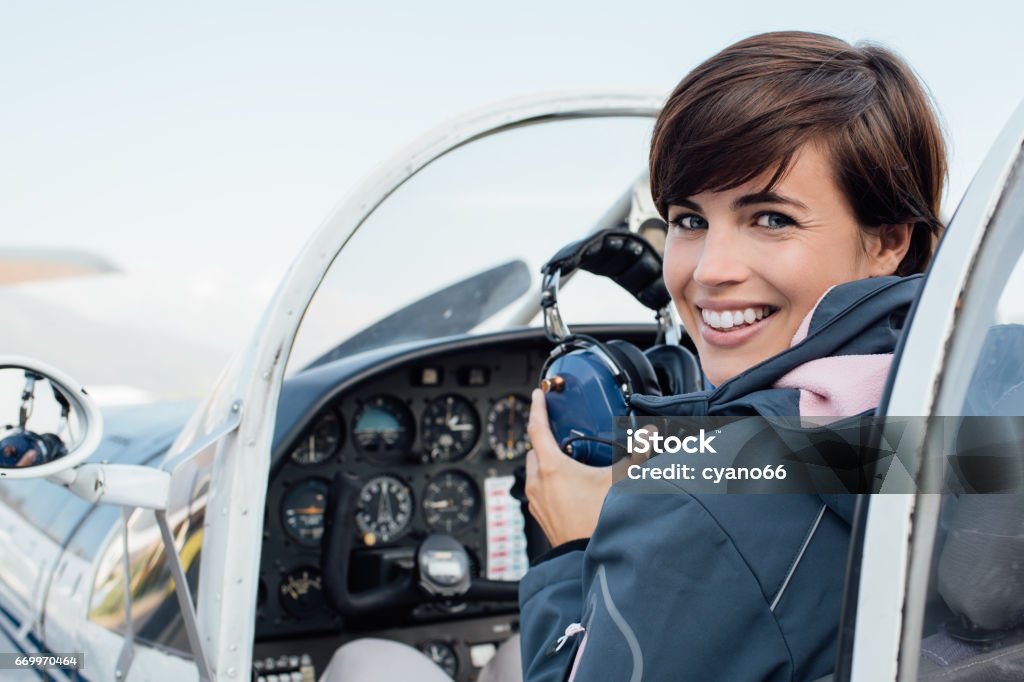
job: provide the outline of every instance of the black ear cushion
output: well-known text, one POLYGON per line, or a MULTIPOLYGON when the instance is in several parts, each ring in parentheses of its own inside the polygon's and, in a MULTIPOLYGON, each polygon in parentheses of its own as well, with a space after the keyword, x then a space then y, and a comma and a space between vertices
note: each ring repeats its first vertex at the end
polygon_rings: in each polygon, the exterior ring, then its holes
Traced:
POLYGON ((657 345, 644 352, 645 357, 653 367, 663 395, 678 395, 703 390, 703 376, 696 356, 688 348, 672 345, 657 345))
POLYGON ((617 362, 629 379, 634 392, 650 395, 663 395, 654 368, 641 350, 632 344, 621 340, 611 340, 604 345, 609 354, 617 362))
POLYGON ((45 444, 47 449, 46 458, 47 462, 63 457, 67 452, 66 446, 60 437, 52 433, 43 433, 40 437, 45 444))

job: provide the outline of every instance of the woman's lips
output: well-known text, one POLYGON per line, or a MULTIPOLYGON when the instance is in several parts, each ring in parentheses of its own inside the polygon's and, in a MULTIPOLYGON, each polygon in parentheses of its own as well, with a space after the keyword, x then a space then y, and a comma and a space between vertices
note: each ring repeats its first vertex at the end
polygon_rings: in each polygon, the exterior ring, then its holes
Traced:
POLYGON ((745 343, 758 333, 771 322, 778 309, 774 307, 769 314, 752 323, 726 330, 717 329, 711 326, 705 321, 700 309, 698 307, 698 316, 700 320, 700 333, 704 341, 710 345, 720 348, 731 348, 739 346, 745 343))

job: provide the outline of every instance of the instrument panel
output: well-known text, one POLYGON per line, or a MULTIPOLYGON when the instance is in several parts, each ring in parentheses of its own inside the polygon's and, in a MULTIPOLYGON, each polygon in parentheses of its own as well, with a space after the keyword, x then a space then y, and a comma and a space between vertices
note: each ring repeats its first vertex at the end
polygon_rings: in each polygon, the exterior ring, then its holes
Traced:
MULTIPOLYGON (((412 566, 415 547, 433 531, 453 536, 468 549, 474 574, 497 580, 518 580, 528 567, 520 503, 508 494, 517 468, 521 467, 530 446, 526 431, 530 395, 548 351, 546 342, 536 338, 460 351, 423 354, 394 364, 326 395, 294 436, 277 448, 268 488, 256 638, 320 631, 346 632, 355 624, 346 624, 326 603, 318 570, 330 484, 338 472, 358 479, 361 487, 351 529, 356 540, 352 558, 350 587, 354 592, 384 584, 412 566)), ((426 604, 407 616, 406 624, 494 614, 495 604, 426 604)))

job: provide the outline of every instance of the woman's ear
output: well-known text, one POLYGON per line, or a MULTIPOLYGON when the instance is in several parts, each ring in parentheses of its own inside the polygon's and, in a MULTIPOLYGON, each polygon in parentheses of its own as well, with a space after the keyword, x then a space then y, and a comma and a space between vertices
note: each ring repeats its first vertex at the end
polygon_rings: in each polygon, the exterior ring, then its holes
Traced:
POLYGON ((881 276, 895 274, 910 246, 913 229, 913 224, 885 224, 871 230, 872 236, 868 244, 868 255, 871 261, 871 276, 881 276))

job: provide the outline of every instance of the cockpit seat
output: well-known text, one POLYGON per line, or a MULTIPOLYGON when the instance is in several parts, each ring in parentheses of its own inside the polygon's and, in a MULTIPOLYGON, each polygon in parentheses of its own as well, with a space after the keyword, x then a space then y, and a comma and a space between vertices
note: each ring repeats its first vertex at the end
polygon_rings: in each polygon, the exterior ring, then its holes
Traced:
MULTIPOLYGON (((936 632, 923 638, 918 679, 929 682, 997 682, 1024 679, 1024 494, 963 494, 946 498, 949 514, 948 533, 937 537, 939 559, 932 580, 941 602, 948 608, 946 620, 936 632)), ((958 438, 970 440, 971 444, 958 443, 958 451, 969 447, 975 455, 1006 456, 1010 467, 999 475, 1003 478, 1020 476, 1020 453, 1007 453, 1006 448, 1024 448, 1020 420, 996 421, 983 418, 1024 416, 1024 324, 995 325, 988 330, 961 412, 967 417, 983 417, 973 422, 969 419, 961 423, 958 438)), ((992 481, 1006 490, 1021 481, 992 481)))
POLYGON ((938 632, 923 639, 918 679, 929 682, 997 682, 1024 679, 1024 496, 1012 494, 960 495, 939 559, 936 578, 937 590, 953 616, 938 632))

